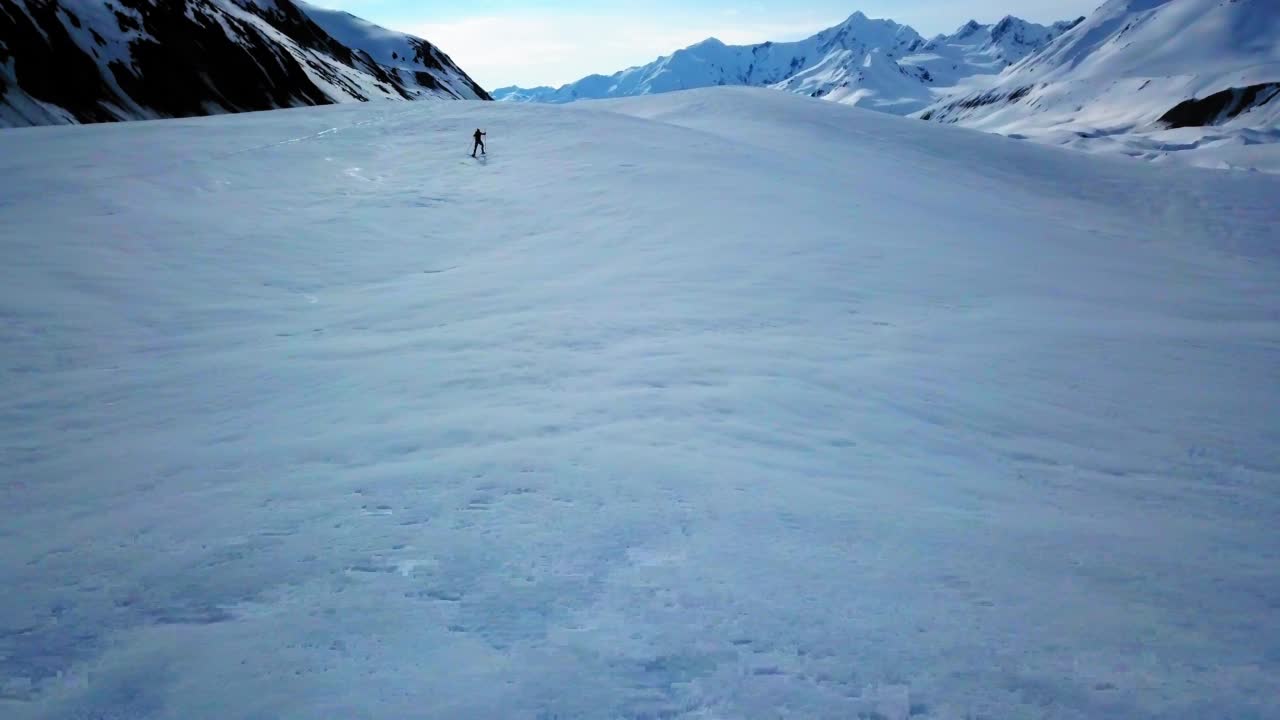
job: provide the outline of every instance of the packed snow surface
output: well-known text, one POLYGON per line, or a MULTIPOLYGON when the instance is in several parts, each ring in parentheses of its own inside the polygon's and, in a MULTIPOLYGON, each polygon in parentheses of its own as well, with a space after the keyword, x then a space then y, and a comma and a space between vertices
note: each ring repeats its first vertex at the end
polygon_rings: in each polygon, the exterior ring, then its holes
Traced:
POLYGON ((0 716, 7 718, 811 718, 1176 719, 1280 717, 1280 204, 1280 178, 1099 158, 766 90, 724 88, 564 107, 492 103, 362 104, 174 121, 0 132, 0 652, 0 716), (468 158, 473 128, 489 131, 489 159, 468 158))

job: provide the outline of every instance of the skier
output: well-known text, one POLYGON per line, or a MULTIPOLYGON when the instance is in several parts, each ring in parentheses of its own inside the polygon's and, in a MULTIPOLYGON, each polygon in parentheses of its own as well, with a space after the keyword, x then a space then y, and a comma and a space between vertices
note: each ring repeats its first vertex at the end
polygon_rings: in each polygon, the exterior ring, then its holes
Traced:
POLYGON ((488 134, 478 129, 476 129, 473 135, 474 141, 474 145, 472 154, 472 158, 476 157, 476 150, 479 150, 481 154, 486 154, 484 142, 482 138, 488 134))

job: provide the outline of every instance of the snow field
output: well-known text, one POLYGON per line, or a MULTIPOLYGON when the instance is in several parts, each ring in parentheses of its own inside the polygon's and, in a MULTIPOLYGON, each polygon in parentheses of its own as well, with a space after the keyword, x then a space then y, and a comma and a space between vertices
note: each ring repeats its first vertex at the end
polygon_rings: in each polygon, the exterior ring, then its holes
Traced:
POLYGON ((1280 451, 1280 287, 1275 246, 1280 178, 1200 171, 1097 158, 762 90, 717 89, 562 107, 478 103, 364 104, 202 119, 0 132, 0 471, 0 583, 0 713, 15 718, 619 718, 1128 718, 1275 717, 1280 638, 1276 625, 1280 451), (474 127, 489 131, 486 162, 467 157, 474 127))

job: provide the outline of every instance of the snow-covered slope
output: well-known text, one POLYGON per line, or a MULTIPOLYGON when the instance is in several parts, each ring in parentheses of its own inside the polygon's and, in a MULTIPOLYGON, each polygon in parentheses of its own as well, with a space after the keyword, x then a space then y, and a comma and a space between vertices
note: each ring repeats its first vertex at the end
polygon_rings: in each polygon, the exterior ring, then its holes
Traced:
POLYGON ((1275 101, 1280 84, 1280 4, 1272 0, 1110 0, 1075 28, 1004 73, 994 84, 985 84, 944 99, 921 114, 925 118, 1093 150, 1118 150, 1136 156, 1157 157, 1175 151, 1216 164, 1280 168, 1280 102, 1275 101))
POLYGON ((297 4, 310 19, 341 44, 358 52, 366 53, 377 65, 393 74, 411 98, 426 94, 465 99, 488 99, 489 95, 456 66, 448 56, 427 41, 417 37, 380 27, 346 12, 321 8, 295 0, 297 4))
POLYGON ((0 717, 7 719, 484 718, 804 718, 1142 720, 1273 717, 1280 679, 1274 620, 1280 589, 1280 381, 1280 178, 1103 159, 766 90, 719 88, 564 107, 475 102, 362 104, 165 122, 0 131, 0 660, 0 717), (474 127, 490 131, 487 165, 464 155, 474 127))
POLYGON ((951 35, 935 37, 916 53, 902 59, 903 65, 919 69, 927 82, 935 88, 948 88, 973 77, 997 74, 1034 52, 1044 47, 1053 39, 1083 20, 1058 22, 1051 26, 1043 26, 1008 16, 993 25, 983 25, 971 20, 951 35))
POLYGON ((442 53, 424 40, 382 29, 351 16, 283 0, 0 0, 0 127, 187 116, 373 99, 484 98, 488 96, 442 53))
POLYGON ((1009 16, 993 26, 970 21, 951 36, 939 36, 927 42, 912 28, 887 20, 872 20, 859 11, 843 23, 801 41, 729 47, 714 38, 660 58, 648 65, 631 68, 610 76, 594 75, 558 88, 502 88, 494 91, 495 99, 522 102, 564 103, 578 100, 634 96, 721 85, 771 86, 797 93, 904 115, 919 110, 933 101, 939 87, 948 88, 973 75, 997 73, 1045 44, 1072 24, 1063 22, 1048 28, 1009 16))

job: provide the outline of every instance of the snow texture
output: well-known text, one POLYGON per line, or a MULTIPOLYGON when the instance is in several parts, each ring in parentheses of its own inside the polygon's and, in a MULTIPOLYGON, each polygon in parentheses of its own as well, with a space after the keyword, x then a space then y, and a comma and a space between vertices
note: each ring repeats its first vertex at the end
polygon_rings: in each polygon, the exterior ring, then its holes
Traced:
POLYGON ((484 102, 358 104, 194 119, 0 131, 0 651, 0 716, 7 719, 522 718, 1275 719, 1280 689, 1280 249, 1280 177, 1133 164, 766 90, 722 88, 562 107, 484 102), (488 160, 467 157, 473 128, 489 130, 488 160))

